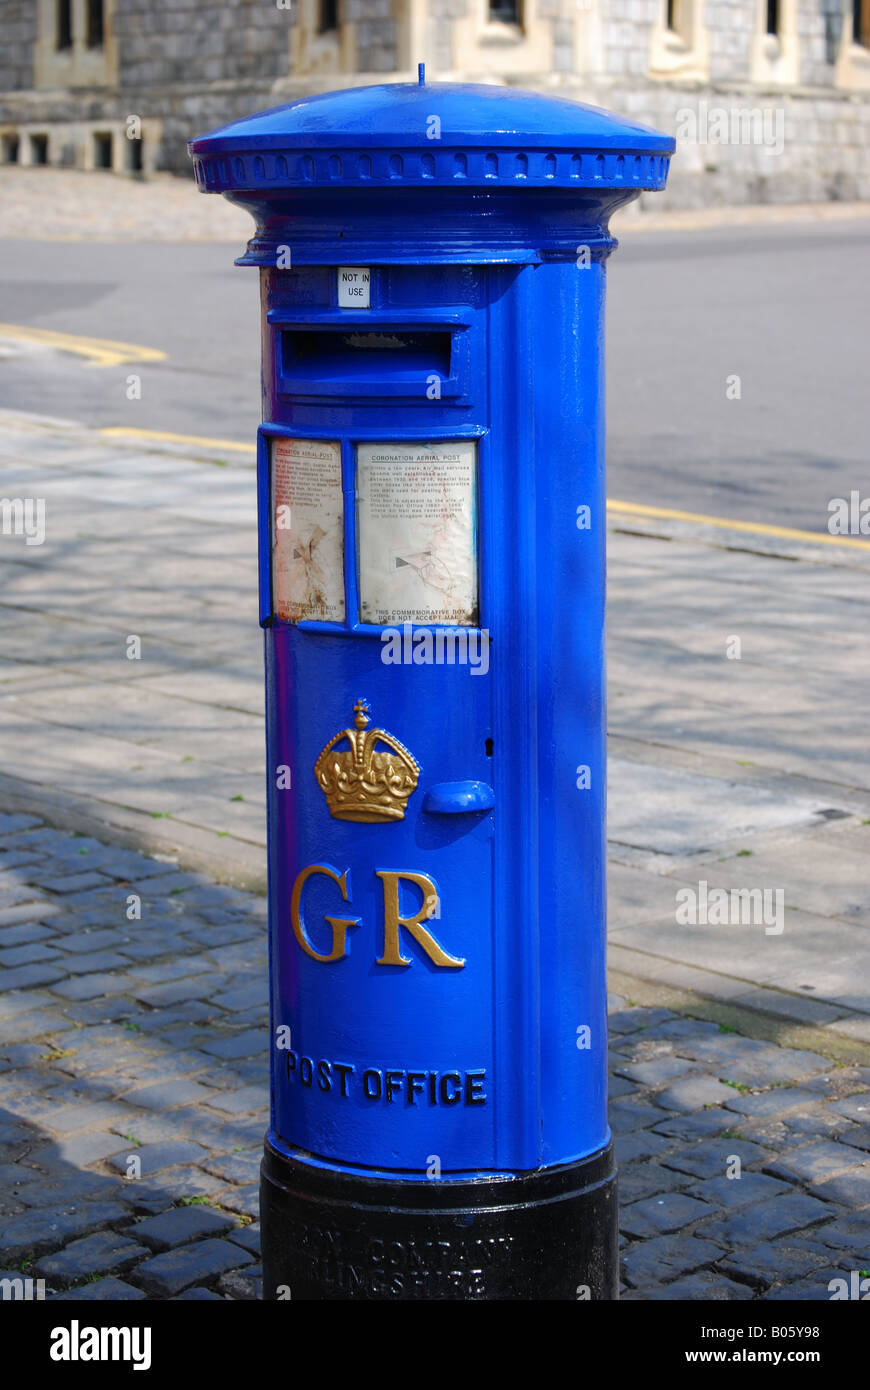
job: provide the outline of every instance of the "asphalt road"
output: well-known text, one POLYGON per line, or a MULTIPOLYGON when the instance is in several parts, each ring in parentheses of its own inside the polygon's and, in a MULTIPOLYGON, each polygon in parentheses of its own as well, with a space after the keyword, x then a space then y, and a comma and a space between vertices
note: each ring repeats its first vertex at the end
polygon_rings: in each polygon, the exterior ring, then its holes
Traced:
POLYGON ((812 530, 826 530, 829 499, 857 488, 867 494, 870 427, 867 324, 870 320, 870 221, 823 225, 802 224, 628 237, 610 262, 608 293, 609 495, 621 499, 812 530), (741 399, 727 399, 726 384, 732 374, 740 377, 741 399))
MULTIPOLYGON (((870 221, 675 232, 623 233, 623 244, 610 263, 608 319, 609 496, 625 500, 814 530, 826 528, 829 498, 868 488, 867 443, 870 431, 866 325, 870 320, 870 221), (740 399, 727 399, 726 383, 740 377, 740 399)), ((105 244, 4 242, 0 286, 0 321, 161 348, 169 361, 155 365, 97 368, 74 356, 38 351, 0 359, 0 405, 102 425, 125 425, 243 441, 253 440, 259 412, 257 273, 232 266, 235 247, 211 244, 105 244), (142 400, 127 400, 127 377, 133 371, 142 377, 142 400)))

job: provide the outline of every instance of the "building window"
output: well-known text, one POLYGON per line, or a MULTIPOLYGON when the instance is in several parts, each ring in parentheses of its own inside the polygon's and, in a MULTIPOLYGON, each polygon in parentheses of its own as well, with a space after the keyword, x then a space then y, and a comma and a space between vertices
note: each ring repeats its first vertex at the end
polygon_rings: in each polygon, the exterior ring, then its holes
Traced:
POLYGON ((695 28, 696 24, 695 5, 691 0, 664 0, 664 32, 672 33, 690 50, 695 42, 695 28))
POLYGON ((72 0, 57 0, 56 11, 56 50, 61 51, 72 48, 72 0))
POLYGON ((755 31, 752 36, 750 58, 750 81, 761 84, 770 83, 780 87, 797 85, 800 78, 800 46, 798 30, 798 9, 802 0, 760 0, 756 7, 755 31))
POLYGON ((696 18, 693 0, 665 0, 665 31, 677 37, 688 48, 693 47, 696 18))
POLYGON ((853 0, 853 41, 864 47, 870 47, 870 0, 853 0))
POLYGON ((355 13, 351 5, 345 6, 342 0, 298 0, 291 0, 297 21, 289 27, 289 70, 297 76, 318 76, 345 75, 359 70, 359 54, 376 42, 372 32, 379 26, 349 20, 347 15, 355 13))
POLYGON ((656 22, 652 30, 649 63, 649 75, 654 78, 673 78, 682 81, 706 80, 709 74, 709 31, 703 19, 704 0, 659 0, 656 22))
POLYGON ((93 136, 93 161, 95 169, 102 169, 111 170, 113 166, 113 141, 111 132, 95 132, 93 136))
POLYGON ((319 0, 318 32, 322 34, 338 30, 338 0, 319 0))
POLYGON ((13 133, 7 133, 2 136, 2 163, 7 164, 13 164, 18 162, 19 158, 19 137, 13 133))
POLYGON ((118 81, 118 50, 112 23, 115 0, 29 0, 30 6, 36 10, 38 31, 34 49, 34 86, 38 90, 115 87, 118 81))
POLYGON ((488 9, 489 22, 506 24, 515 27, 522 27, 522 0, 489 0, 488 9))
POLYGON ((142 172, 143 168, 143 140, 141 136, 137 139, 127 139, 126 160, 126 166, 128 171, 134 173, 142 172))
POLYGON ((46 165, 48 162, 48 136, 45 134, 30 134, 30 163, 33 165, 46 165))
POLYGON ((87 0, 86 13, 86 37, 87 47, 93 49, 102 47, 104 42, 104 7, 103 0, 87 0))

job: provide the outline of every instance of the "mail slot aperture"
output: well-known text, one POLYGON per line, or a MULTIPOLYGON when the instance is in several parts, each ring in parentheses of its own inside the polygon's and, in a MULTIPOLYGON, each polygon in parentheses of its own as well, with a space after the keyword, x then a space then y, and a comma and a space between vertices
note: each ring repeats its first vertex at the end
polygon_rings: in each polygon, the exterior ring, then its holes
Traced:
POLYGON ((423 400, 436 389, 439 396, 457 393, 457 383, 453 378, 453 335, 450 331, 391 328, 365 329, 356 328, 336 330, 331 328, 300 327, 282 329, 281 336, 279 391, 292 395, 418 395, 423 400))

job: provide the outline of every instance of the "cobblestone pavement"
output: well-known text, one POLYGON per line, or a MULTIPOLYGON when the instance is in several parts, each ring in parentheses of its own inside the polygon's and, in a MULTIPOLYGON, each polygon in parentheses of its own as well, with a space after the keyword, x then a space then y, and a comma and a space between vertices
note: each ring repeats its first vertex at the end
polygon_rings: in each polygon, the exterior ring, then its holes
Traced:
MULTIPOLYGON (((53 829, 24 814, 0 816, 0 1278, 40 1278, 55 1299, 256 1299, 260 1286, 256 1183, 267 1110, 266 900, 156 858, 53 829)), ((827 1298, 829 1281, 870 1267, 870 1069, 753 1039, 707 1021, 614 998, 612 1002, 612 1119, 621 1167, 624 1297, 631 1299, 827 1298)))
POLYGON ((259 1290, 258 1171, 267 1114, 266 900, 178 869, 174 864, 46 828, 34 816, 0 816, 0 1267, 44 1280, 55 1298, 255 1298, 259 1290))
POLYGON ((619 1167, 623 1297, 630 1299, 746 1300, 751 1298, 828 1300, 830 1280, 870 1274, 870 1068, 836 1063, 810 1051, 781 1047, 667 1009, 619 1007, 611 1013, 611 1118, 619 1167))

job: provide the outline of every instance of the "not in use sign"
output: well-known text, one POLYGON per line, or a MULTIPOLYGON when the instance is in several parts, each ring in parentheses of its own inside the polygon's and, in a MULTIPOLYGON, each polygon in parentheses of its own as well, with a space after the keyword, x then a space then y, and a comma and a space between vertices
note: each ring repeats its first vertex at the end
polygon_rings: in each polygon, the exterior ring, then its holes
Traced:
POLYGON ((370 293, 371 271, 365 267, 339 267, 337 271, 338 298, 337 296, 338 307, 368 309, 370 305, 370 293))

